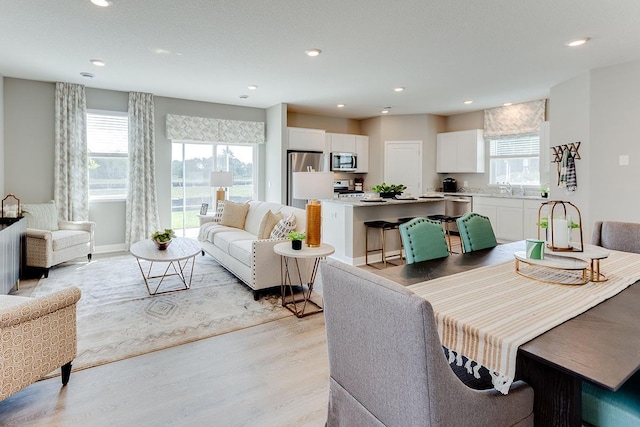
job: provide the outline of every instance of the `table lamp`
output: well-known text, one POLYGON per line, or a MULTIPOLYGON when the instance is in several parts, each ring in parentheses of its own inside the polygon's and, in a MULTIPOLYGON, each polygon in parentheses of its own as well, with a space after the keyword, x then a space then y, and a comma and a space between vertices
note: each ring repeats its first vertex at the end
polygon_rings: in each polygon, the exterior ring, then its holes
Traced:
POLYGON ((309 201, 306 207, 306 243, 308 247, 319 247, 321 243, 321 206, 317 199, 328 199, 333 198, 333 172, 293 172, 293 198, 298 199, 305 199, 309 201))
POLYGON ((226 199, 226 192, 224 187, 229 187, 233 186, 233 177, 232 172, 220 171, 214 171, 210 173, 210 187, 219 187, 216 194, 216 202, 214 208, 217 206, 219 201, 226 199))

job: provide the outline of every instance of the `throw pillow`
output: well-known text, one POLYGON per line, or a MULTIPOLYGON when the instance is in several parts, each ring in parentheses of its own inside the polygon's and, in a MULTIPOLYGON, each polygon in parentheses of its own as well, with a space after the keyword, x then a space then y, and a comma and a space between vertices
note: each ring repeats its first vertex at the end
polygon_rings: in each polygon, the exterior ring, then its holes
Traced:
POLYGON ((225 201, 223 200, 219 200, 216 209, 215 214, 214 212, 213 222, 218 223, 221 221, 222 216, 224 208, 225 201))
POLYGON ((270 238, 271 233, 276 224, 282 219, 282 213, 274 213, 269 210, 265 215, 260 225, 259 229, 258 238, 261 239, 266 239, 270 238))
POLYGON ((54 201, 50 201, 49 203, 35 204, 23 204, 22 207, 23 214, 27 219, 27 228, 36 229, 53 231, 58 230, 58 218, 56 206, 54 201))
POLYGON ((226 226, 242 229, 244 228, 246 218, 249 208, 249 204, 245 203, 237 203, 230 201, 225 201, 221 219, 219 224, 226 226))
POLYGON ((279 239, 287 237, 288 234, 295 229, 296 225, 296 217, 292 212, 288 217, 281 219, 274 227, 271 233, 270 237, 273 239, 279 239))

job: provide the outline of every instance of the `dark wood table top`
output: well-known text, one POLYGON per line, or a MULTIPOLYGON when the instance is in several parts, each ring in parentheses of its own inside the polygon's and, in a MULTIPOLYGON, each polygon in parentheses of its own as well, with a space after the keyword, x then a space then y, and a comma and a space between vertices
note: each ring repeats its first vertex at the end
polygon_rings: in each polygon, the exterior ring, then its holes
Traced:
MULTIPOLYGON (((590 381, 615 391, 632 375, 640 368, 640 324, 638 317, 640 302, 640 284, 636 283, 624 291, 574 318, 548 331, 520 347, 520 351, 524 354, 567 373, 590 381)), ((453 254, 445 258, 391 267, 378 271, 377 273, 405 286, 454 274, 471 269, 513 260, 513 252, 526 249, 524 241, 499 245, 494 248, 463 254, 453 254)), ((606 260, 603 260, 603 272, 606 276, 606 260)))

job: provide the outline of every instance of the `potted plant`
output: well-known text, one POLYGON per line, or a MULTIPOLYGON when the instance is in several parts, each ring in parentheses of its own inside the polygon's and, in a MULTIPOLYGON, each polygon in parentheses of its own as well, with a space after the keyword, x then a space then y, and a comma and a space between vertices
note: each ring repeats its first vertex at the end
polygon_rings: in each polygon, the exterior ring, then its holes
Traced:
POLYGON ((293 231, 288 234, 288 237, 291 241, 293 250, 301 250, 302 248, 302 242, 306 237, 305 233, 293 231))
POLYGON ((402 193, 402 191, 406 189, 406 186, 402 184, 389 184, 383 183, 372 187, 372 191, 379 193, 380 197, 387 198, 391 198, 402 193))
POLYGON ((152 234, 151 238, 154 242, 159 250, 166 250, 171 242, 173 237, 175 237, 175 232, 171 229, 164 229, 164 231, 157 231, 152 234))

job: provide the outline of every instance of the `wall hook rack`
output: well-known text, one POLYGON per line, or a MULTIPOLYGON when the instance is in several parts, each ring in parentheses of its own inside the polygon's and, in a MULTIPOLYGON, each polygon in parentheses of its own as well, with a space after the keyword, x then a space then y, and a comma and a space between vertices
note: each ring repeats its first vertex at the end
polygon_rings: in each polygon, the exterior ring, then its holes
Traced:
POLYGON ((550 148, 552 152, 553 158, 551 161, 553 163, 561 163, 564 150, 569 150, 569 154, 575 159, 581 159, 579 152, 579 148, 581 143, 582 142, 578 141, 573 143, 559 145, 551 147, 550 148))

